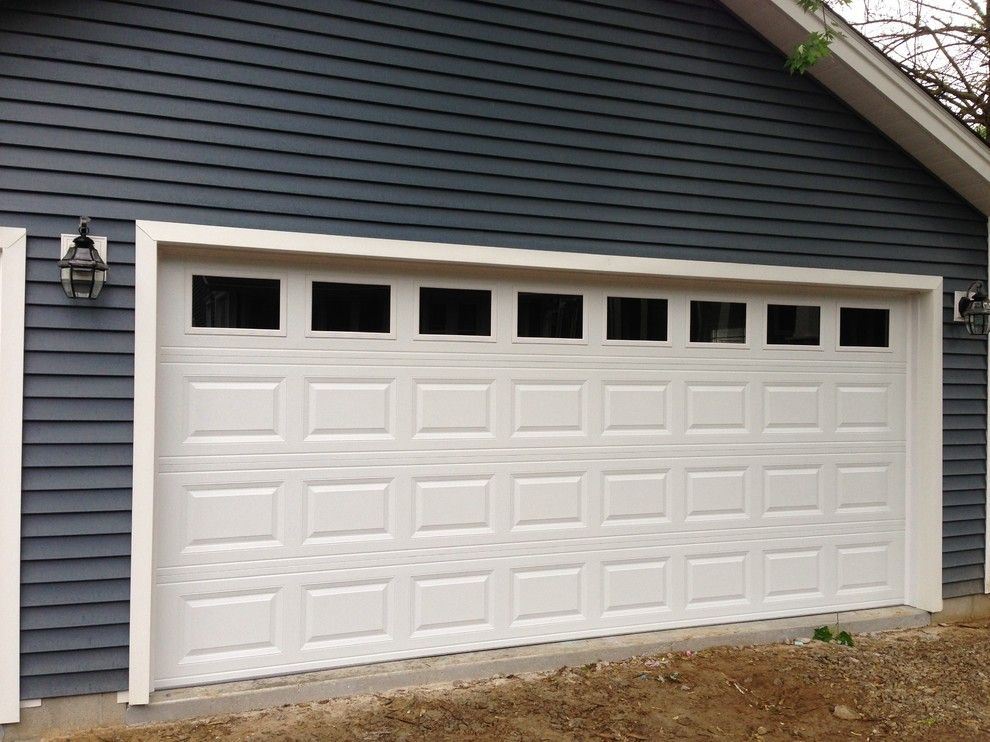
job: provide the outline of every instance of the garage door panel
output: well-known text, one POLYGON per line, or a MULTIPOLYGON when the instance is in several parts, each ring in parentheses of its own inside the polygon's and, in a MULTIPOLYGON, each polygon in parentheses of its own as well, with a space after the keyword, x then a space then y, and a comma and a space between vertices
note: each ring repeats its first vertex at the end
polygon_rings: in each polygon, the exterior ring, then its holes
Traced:
POLYGON ((371 358, 363 376, 351 368, 257 365, 231 373, 207 364, 162 364, 160 375, 161 398, 175 402, 164 407, 160 454, 168 455, 391 451, 489 451, 494 447, 507 448, 635 445, 654 442, 670 445, 904 440, 905 375, 759 372, 668 372, 630 379, 613 369, 586 369, 583 376, 535 368, 476 369, 472 372, 430 366, 375 368, 371 358))
POLYGON ((869 453, 824 453, 790 454, 771 462, 752 456, 641 457, 627 460, 507 462, 325 469, 192 472, 159 476, 157 563, 162 566, 220 563, 237 558, 274 559, 319 555, 334 558, 373 550, 378 553, 456 546, 538 543, 558 537, 604 539, 653 533, 686 540, 694 533, 815 525, 845 525, 903 521, 903 453, 889 451, 869 453))
POLYGON ((160 282, 154 625, 155 684, 166 687, 515 644, 901 603, 904 597, 905 457, 909 321, 904 301, 890 298, 734 287, 717 293, 687 284, 649 286, 631 279, 453 272, 388 264, 362 269, 286 259, 277 269, 226 261, 174 259, 161 263, 160 282), (266 275, 279 278, 283 305, 278 332, 190 328, 191 275, 266 275), (389 332, 327 333, 311 329, 312 280, 390 286, 389 332), (490 290, 492 337, 419 336, 419 287, 445 287, 490 290), (582 339, 516 338, 516 298, 519 291, 582 295, 582 339), (609 297, 657 297, 668 300, 667 341, 605 340, 609 297), (691 300, 746 302, 746 343, 689 343, 691 300), (768 302, 820 305, 820 346, 790 347, 767 344, 765 316, 768 302), (890 348, 840 348, 838 312, 846 306, 890 309, 890 348))
POLYGON ((776 544, 748 541, 569 553, 412 564, 249 577, 222 581, 162 582, 156 595, 156 624, 180 628, 168 637, 159 633, 158 674, 163 686, 244 677, 265 669, 283 672, 402 657, 521 643, 721 621, 751 619, 770 609, 779 614, 807 612, 826 601, 837 609, 899 602, 904 595, 898 582, 903 556, 903 539, 898 533, 883 532, 783 540, 776 544))

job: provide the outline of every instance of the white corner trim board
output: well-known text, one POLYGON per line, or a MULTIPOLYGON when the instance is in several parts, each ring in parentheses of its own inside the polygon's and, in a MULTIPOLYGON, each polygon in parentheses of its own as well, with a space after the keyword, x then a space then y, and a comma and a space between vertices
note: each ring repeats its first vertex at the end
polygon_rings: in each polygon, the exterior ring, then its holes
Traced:
POLYGON ((0 447, 0 594, 3 598, 0 602, 0 725, 19 721, 20 710, 19 686, 20 548, 24 329, 26 238, 26 230, 0 227, 0 380, 0 440, 4 441, 0 447))
MULTIPOLYGON (((909 604, 932 612, 941 609, 941 417, 942 281, 941 277, 614 256, 295 233, 138 221, 136 225, 135 393, 129 704, 148 704, 153 685, 152 661, 153 651, 152 600, 154 580, 153 543, 155 532, 153 519, 156 477, 156 420, 158 348, 166 340, 158 338, 159 264, 161 248, 224 252, 245 259, 299 255, 387 260, 396 265, 497 267, 533 273, 533 279, 544 281, 549 273, 562 282, 580 280, 581 275, 635 276, 677 280, 696 286, 714 281, 790 292, 795 287, 871 290, 895 297, 907 307, 908 401, 907 445, 906 564, 903 595, 909 604)), ((163 277, 171 275, 172 263, 164 263, 160 271, 163 277)))

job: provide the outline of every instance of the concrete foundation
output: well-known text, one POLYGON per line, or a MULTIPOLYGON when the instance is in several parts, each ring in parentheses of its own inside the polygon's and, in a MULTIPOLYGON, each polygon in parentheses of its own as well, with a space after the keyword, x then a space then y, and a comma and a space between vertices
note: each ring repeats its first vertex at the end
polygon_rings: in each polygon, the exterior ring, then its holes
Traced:
POLYGON ((568 665, 582 665, 601 660, 615 661, 637 655, 700 649, 715 646, 742 646, 783 642, 809 636, 821 625, 837 626, 854 634, 926 626, 932 621, 929 613, 912 608, 896 607, 670 630, 398 661, 286 676, 154 692, 147 706, 128 706, 118 702, 117 693, 46 700, 38 707, 22 709, 22 722, 2 728, 1 742, 33 740, 53 733, 124 724, 139 724, 240 712, 282 705, 312 702, 328 698, 379 692, 420 685, 482 679, 497 675, 551 670, 568 665))
POLYGON ((932 623, 950 623, 964 621, 990 619, 990 595, 982 594, 952 598, 943 600, 943 611, 932 615, 932 623))

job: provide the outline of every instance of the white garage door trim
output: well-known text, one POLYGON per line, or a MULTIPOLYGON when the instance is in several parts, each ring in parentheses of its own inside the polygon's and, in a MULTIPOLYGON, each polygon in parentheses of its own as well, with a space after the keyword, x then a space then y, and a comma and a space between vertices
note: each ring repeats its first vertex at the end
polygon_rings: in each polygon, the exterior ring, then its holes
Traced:
POLYGON ((0 595, 5 596, 0 602, 0 725, 19 721, 20 697, 19 681, 20 551, 22 435, 26 230, 0 227, 0 379, 4 380, 0 388, 0 434, 3 444, 0 448, 0 595))
POLYGON ((909 604, 932 612, 941 609, 941 386, 942 278, 927 276, 626 257, 292 233, 140 221, 136 225, 135 404, 129 699, 130 704, 147 704, 152 687, 152 670, 153 506, 156 471, 155 428, 157 349, 158 263, 160 246, 238 250, 244 256, 286 253, 368 258, 580 273, 648 276, 811 287, 838 287, 901 292, 911 300, 913 335, 909 340, 908 478, 906 600, 909 604))

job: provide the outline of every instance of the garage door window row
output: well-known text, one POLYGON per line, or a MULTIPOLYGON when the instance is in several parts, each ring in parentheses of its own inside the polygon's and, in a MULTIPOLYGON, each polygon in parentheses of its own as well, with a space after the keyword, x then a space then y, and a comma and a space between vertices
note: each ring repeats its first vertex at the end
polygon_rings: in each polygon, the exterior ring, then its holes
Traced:
MULTIPOLYGON (((192 327, 197 328, 219 328, 249 330, 279 330, 281 321, 281 281, 273 279, 194 275, 192 279, 192 327)), ((391 285, 312 281, 310 323, 311 331, 386 335, 392 332, 393 315, 391 285)), ((418 332, 423 336, 492 337, 492 290, 424 286, 418 289, 418 332)), ((518 291, 516 303, 516 334, 517 338, 579 340, 584 336, 584 295, 518 291)), ((666 342, 668 338, 668 299, 621 296, 606 296, 606 339, 619 341, 666 342)), ((695 344, 745 344, 747 336, 747 304, 742 302, 690 300, 689 341, 695 344)), ((813 305, 766 304, 766 344, 771 345, 820 347, 821 343, 821 307, 813 305)), ((839 347, 889 348, 889 309, 841 306, 839 312, 839 347)))

